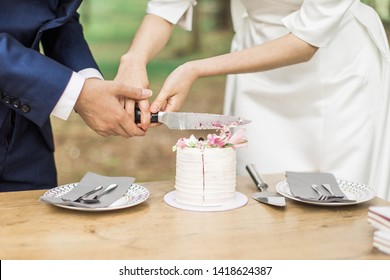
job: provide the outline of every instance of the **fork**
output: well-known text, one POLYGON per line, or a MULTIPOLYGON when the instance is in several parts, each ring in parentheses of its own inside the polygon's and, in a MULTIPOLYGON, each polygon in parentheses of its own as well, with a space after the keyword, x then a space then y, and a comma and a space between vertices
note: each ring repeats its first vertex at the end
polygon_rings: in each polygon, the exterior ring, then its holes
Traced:
POLYGON ((62 198, 63 201, 68 202, 80 202, 87 197, 92 194, 102 189, 104 187, 100 186, 97 186, 96 188, 82 195, 76 199, 75 200, 73 199, 62 198))
POLYGON ((336 194, 334 194, 330 185, 331 184, 322 184, 322 185, 330 194, 334 196, 336 194))
POLYGON ((101 196, 102 196, 110 192, 118 186, 118 184, 111 184, 105 188, 99 193, 91 198, 89 198, 85 197, 81 198, 81 202, 90 203, 94 203, 99 202, 101 196))
MULTIPOLYGON (((319 195, 317 199, 317 200, 322 201, 332 200, 337 199, 342 199, 345 197, 343 196, 338 196, 334 195, 334 194, 329 196, 322 194, 318 186, 319 185, 313 184, 311 186, 319 195)), ((327 187, 326 189, 328 190, 327 187)))
POLYGON ((321 201, 327 200, 328 198, 328 196, 323 195, 316 184, 312 184, 311 186, 319 195, 317 199, 321 201))

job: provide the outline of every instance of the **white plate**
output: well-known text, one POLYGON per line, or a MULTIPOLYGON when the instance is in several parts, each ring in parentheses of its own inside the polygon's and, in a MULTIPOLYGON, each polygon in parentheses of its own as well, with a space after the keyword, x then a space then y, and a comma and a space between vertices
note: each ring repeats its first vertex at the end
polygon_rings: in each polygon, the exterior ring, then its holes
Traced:
POLYGON ((368 201, 372 199, 376 196, 374 189, 366 185, 352 182, 344 180, 337 179, 340 189, 346 195, 348 199, 355 200, 357 201, 353 202, 335 202, 329 203, 318 201, 306 201, 300 199, 293 196, 291 192, 288 184, 286 180, 280 182, 276 185, 276 189, 278 193, 290 199, 305 203, 318 205, 325 206, 334 206, 353 205, 363 203, 368 201))
MULTIPOLYGON (((86 211, 105 211, 116 210, 131 207, 139 204, 145 201, 149 196, 149 191, 145 187, 136 184, 132 184, 129 188, 127 192, 120 198, 107 207, 95 208, 91 208, 72 206, 68 205, 56 204, 52 204, 59 207, 75 210, 86 211)), ((60 197, 65 194, 72 190, 78 183, 72 183, 74 184, 69 184, 56 187, 47 191, 43 196, 46 197, 55 198, 60 197)))
POLYGON ((171 191, 164 196, 164 201, 169 205, 176 208, 184 210, 203 212, 214 212, 225 211, 238 208, 243 206, 247 204, 248 198, 243 194, 239 192, 235 192, 234 200, 231 202, 223 205, 217 206, 199 206, 181 203, 176 200, 176 191, 171 191))

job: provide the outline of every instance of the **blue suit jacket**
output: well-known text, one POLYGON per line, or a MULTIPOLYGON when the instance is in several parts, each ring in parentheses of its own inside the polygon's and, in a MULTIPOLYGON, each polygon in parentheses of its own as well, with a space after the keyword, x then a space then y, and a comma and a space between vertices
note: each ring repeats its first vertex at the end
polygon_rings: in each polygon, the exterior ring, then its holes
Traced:
MULTIPOLYGON (((98 69, 83 35, 82 27, 79 22, 79 16, 76 12, 82 0, 0 0, 0 130, 4 125, 12 110, 29 122, 34 123, 40 131, 49 149, 54 151, 52 132, 49 117, 69 81, 73 71, 77 71, 87 68, 93 68, 98 69), (39 50, 40 42, 43 49, 44 55, 39 50)), ((0 154, 0 168, 2 158, 0 154)), ((23 150, 24 146, 18 148, 23 150)))

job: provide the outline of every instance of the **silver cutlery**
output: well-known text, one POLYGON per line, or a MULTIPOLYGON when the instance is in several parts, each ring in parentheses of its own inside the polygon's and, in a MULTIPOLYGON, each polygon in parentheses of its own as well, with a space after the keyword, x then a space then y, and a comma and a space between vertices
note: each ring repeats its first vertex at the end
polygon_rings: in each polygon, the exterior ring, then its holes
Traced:
POLYGON ((110 192, 118 186, 117 184, 111 184, 104 189, 98 194, 91 198, 87 198, 87 197, 81 199, 81 202, 88 203, 95 203, 99 202, 100 198, 104 195, 110 192))
MULTIPOLYGON (((180 112, 159 112, 151 115, 151 123, 161 123, 165 124, 168 128, 173 129, 178 129, 182 130, 187 129, 220 129, 224 126, 233 127, 250 123, 251 121, 243 119, 239 117, 225 115, 202 113, 180 112)), ((139 108, 135 108, 135 123, 141 123, 141 113, 139 108)))
POLYGON ((314 184, 313 185, 312 183, 311 188, 317 192, 319 196, 318 196, 317 200, 322 200, 320 201, 324 200, 325 197, 321 192, 318 187, 318 185, 314 184))
POLYGON ((338 197, 340 196, 336 196, 332 197, 332 196, 327 197, 327 199, 321 201, 316 198, 308 198, 296 196, 296 198, 300 199, 301 201, 314 202, 318 202, 320 201, 322 203, 335 203, 339 202, 346 203, 353 203, 357 201, 355 200, 354 200, 343 198, 338 197))
POLYGON ((331 184, 322 184, 322 185, 330 194, 334 196, 336 194, 334 194, 330 185, 331 184))
POLYGON ((73 199, 61 198, 63 201, 68 202, 80 202, 85 198, 92 194, 93 194, 102 189, 103 189, 103 186, 97 186, 96 188, 82 195, 76 199, 75 200, 73 199))
POLYGON ((344 199, 344 196, 329 195, 324 195, 320 190, 318 186, 319 185, 313 184, 311 186, 313 190, 315 190, 318 194, 319 196, 317 198, 318 201, 324 201, 337 200, 341 201, 340 200, 344 199))
POLYGON ((285 198, 277 193, 275 192, 269 192, 268 190, 268 186, 262 179, 260 175, 253 164, 248 164, 246 168, 252 179, 255 183, 257 187, 260 191, 252 194, 252 198, 260 202, 275 206, 284 206, 286 205, 285 198))

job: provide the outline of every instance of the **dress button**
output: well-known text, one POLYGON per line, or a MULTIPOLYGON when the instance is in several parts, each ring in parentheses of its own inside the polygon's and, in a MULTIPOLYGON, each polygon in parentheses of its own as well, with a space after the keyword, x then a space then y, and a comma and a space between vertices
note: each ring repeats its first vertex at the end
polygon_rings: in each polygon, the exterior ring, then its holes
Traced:
POLYGON ((21 105, 21 103, 19 99, 15 98, 13 101, 13 105, 15 108, 19 108, 21 105))
POLYGON ((5 95, 3 98, 4 102, 8 104, 10 104, 12 101, 12 97, 5 95))
POLYGON ((25 113, 29 112, 31 109, 28 105, 24 105, 21 107, 21 111, 25 113))

